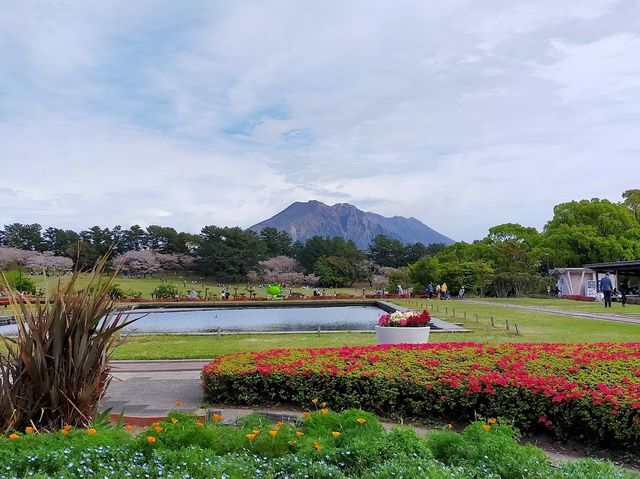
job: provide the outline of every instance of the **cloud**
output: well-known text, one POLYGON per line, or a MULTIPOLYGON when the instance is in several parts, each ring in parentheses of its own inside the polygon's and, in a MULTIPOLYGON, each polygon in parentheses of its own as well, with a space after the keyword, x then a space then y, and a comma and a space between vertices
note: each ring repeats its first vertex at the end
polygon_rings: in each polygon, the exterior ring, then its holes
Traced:
POLYGON ((634 166, 640 148, 637 20, 640 6, 634 1, 522 2, 456 0, 439 6, 408 2, 195 2, 189 7, 168 0, 135 2, 94 0, 77 4, 62 1, 9 3, 0 19, 0 53, 5 67, 0 70, 0 224, 16 221, 73 227, 157 222, 195 232, 207 224, 247 226, 271 216, 294 201, 348 202, 387 215, 414 216, 450 237, 471 240, 484 236, 489 227, 507 221, 542 227, 551 216, 553 206, 563 201, 600 196, 619 201, 621 192, 640 183, 640 172, 634 166))

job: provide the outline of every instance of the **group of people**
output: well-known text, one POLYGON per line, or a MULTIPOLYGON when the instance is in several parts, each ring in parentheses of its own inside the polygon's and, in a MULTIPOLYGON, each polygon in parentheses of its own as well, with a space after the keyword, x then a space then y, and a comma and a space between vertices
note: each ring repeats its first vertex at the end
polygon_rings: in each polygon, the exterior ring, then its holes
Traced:
POLYGON ((627 300, 626 292, 623 289, 620 294, 613 286, 609 273, 606 273, 605 277, 600 281, 600 290, 603 295, 603 299, 605 307, 611 307, 612 296, 616 296, 624 307, 626 306, 627 300))
MULTIPOLYGON (((450 289, 445 281, 441 285, 436 283, 435 288, 432 282, 429 282, 425 288, 426 293, 430 299, 442 299, 447 300, 451 299, 450 289)), ((465 293, 465 289, 463 285, 459 290, 458 295, 458 299, 464 299, 465 293)))

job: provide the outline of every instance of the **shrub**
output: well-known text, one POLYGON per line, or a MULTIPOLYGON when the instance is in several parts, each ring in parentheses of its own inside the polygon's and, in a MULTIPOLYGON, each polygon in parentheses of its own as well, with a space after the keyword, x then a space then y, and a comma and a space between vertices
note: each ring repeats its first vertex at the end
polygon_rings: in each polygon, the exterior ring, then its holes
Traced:
POLYGON ((4 279, 8 287, 12 288, 17 291, 23 293, 36 294, 36 286, 34 282, 29 278, 20 274, 19 272, 15 271, 9 271, 4 274, 4 279))
POLYGON ((18 294, 5 280, 4 289, 9 298, 18 329, 17 339, 1 337, 5 347, 0 352, 0 429, 22 429, 29 424, 41 428, 52 428, 65 424, 86 424, 90 422, 97 403, 104 393, 110 380, 108 358, 117 341, 119 330, 128 324, 120 314, 112 315, 113 301, 110 296, 114 278, 101 275, 107 259, 99 260, 82 288, 77 287, 79 276, 77 272, 64 284, 59 282, 57 288, 45 301, 32 303, 18 294))
POLYGON ((179 295, 179 291, 174 285, 168 284, 162 284, 155 288, 152 294, 155 298, 160 299, 166 299, 173 298, 179 295))
POLYGON ((63 477, 70 479, 92 477, 202 478, 223 477, 228 479, 265 478, 316 479, 388 479, 407 478, 440 479, 490 479, 587 478, 610 479, 635 477, 606 462, 587 460, 566 464, 557 469, 549 467, 541 450, 531 446, 518 446, 514 429, 497 424, 490 427, 477 421, 459 434, 449 431, 433 433, 425 439, 409 428, 397 427, 387 433, 373 415, 357 410, 349 410, 342 414, 314 412, 304 420, 274 424, 266 418, 255 415, 240 420, 236 426, 228 426, 215 422, 203 422, 188 414, 175 414, 136 435, 130 435, 120 427, 95 426, 95 434, 89 435, 85 429, 71 429, 66 436, 60 431, 47 434, 17 434, 18 439, 0 438, 0 478, 36 477, 41 479, 63 477), (446 435, 454 450, 445 455, 433 444, 446 435))
POLYGON ((250 404, 286 402, 304 404, 312 397, 332 398, 336 408, 360 407, 393 418, 410 417, 423 418, 428 416, 472 419, 477 414, 510 418, 523 431, 547 430, 560 439, 571 437, 579 441, 591 441, 633 450, 640 442, 640 343, 618 344, 505 344, 497 346, 473 343, 439 343, 439 344, 283 350, 220 356, 204 368, 202 375, 205 401, 250 404))

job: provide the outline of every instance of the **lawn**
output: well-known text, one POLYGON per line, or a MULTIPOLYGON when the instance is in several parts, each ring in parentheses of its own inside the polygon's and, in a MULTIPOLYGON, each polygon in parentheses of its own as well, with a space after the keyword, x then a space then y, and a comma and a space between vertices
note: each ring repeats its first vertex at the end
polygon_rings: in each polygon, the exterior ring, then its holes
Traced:
POLYGON ((612 308, 604 308, 603 302, 590 302, 553 298, 519 298, 470 298, 473 300, 488 302, 492 302, 498 304, 510 304, 522 306, 531 306, 559 310, 566 310, 595 313, 612 313, 631 316, 632 317, 640 317, 640 305, 632 304, 627 304, 625 308, 618 302, 612 302, 612 308))
MULTIPOLYGON (((627 342, 640 340, 640 325, 593 320, 553 314, 508 309, 503 307, 459 302, 434 302, 409 300, 396 302, 405 306, 417 309, 427 306, 434 316, 453 322, 460 323, 473 331, 469 333, 431 333, 429 342, 471 341, 496 343, 505 342, 627 342), (518 324, 520 335, 516 334, 513 324, 518 324), (495 327, 491 327, 490 318, 493 314, 495 327), (510 329, 506 330, 506 320, 510 322, 510 329), (463 320, 465 310, 468 318, 463 320), (476 323, 475 313, 479 315, 476 323)), ((236 334, 222 335, 219 341, 216 335, 130 335, 115 353, 115 359, 205 359, 232 352, 261 351, 274 348, 307 347, 328 347, 375 344, 375 335, 371 333, 313 333, 309 334, 236 334)))

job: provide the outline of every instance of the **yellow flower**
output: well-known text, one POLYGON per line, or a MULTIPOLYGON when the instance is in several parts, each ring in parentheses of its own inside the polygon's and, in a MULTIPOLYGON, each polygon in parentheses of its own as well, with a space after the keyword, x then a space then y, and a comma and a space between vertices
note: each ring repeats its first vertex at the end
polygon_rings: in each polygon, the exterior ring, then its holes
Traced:
POLYGON ((261 431, 256 429, 252 430, 252 433, 256 435, 257 436, 259 435, 261 431))
POLYGON ((333 431, 332 434, 333 438, 336 439, 340 437, 341 435, 341 433, 337 431, 333 431))
POLYGON ((316 398, 312 399, 311 401, 314 405, 318 405, 317 404, 319 400, 316 398))
POLYGON ((154 422, 153 421, 152 426, 156 427, 159 427, 160 423, 158 422, 154 422))
POLYGON ((321 407, 324 408, 326 408, 327 404, 327 402, 323 402, 322 404, 321 402, 321 407))
POLYGON ((72 428, 72 426, 67 424, 63 426, 63 429, 67 431, 71 430, 72 428))
POLYGON ((217 422, 220 422, 222 418, 222 416, 221 415, 216 413, 216 414, 213 415, 213 419, 217 422))
POLYGON ((13 433, 9 435, 9 438, 14 441, 19 439, 19 436, 17 434, 13 433))
POLYGON ((328 413, 328 409, 324 409, 324 408, 320 410, 320 413, 324 415, 326 415, 328 413))
POLYGON ((163 431, 163 428, 158 426, 156 428, 155 426, 155 430, 158 434, 159 433, 163 431))
POLYGON ((256 435, 254 434, 247 434, 246 437, 247 437, 249 441, 253 441, 256 437, 256 435))
POLYGON ((96 435, 97 431, 95 428, 90 428, 88 429, 87 430, 87 434, 90 436, 96 435))
POLYGON ((297 437, 297 438, 301 438, 305 433, 301 431, 296 431, 296 433, 295 433, 297 437))
POLYGON ((312 415, 308 412, 303 412, 303 418, 305 419, 307 419, 312 415))
POLYGON ((152 436, 147 436, 147 438, 146 439, 149 444, 152 444, 156 442, 156 438, 152 436))
POLYGON ((485 431, 489 431, 491 428, 491 426, 485 424, 484 426, 483 424, 483 430, 485 431))
POLYGON ((171 421, 174 425, 175 424, 179 421, 175 418, 172 418, 171 421))
POLYGON ((487 422, 491 425, 495 425, 497 422, 498 421, 494 418, 489 418, 487 422))
POLYGON ((276 428, 278 428, 278 429, 282 427, 283 425, 283 421, 278 421, 276 424, 276 428))
POLYGON ((134 427, 131 425, 126 425, 125 428, 128 431, 133 431, 134 427))
POLYGON ((269 435, 273 438, 277 435, 278 431, 279 430, 275 429, 269 431, 269 435))
POLYGON ((67 436, 69 434, 69 430, 65 429, 64 428, 61 432, 61 433, 63 436, 67 436))
POLYGON ((321 446, 317 440, 314 440, 313 445, 314 449, 319 452, 321 450, 321 446))
POLYGON ((25 428, 25 433, 28 434, 33 434, 34 430, 34 428, 29 426, 25 428))
POLYGON ((196 427, 199 428, 199 429, 204 427, 204 424, 202 422, 198 421, 196 424, 196 427))
POLYGON ((366 419, 362 418, 358 418, 357 421, 360 425, 363 425, 366 421, 366 419))

